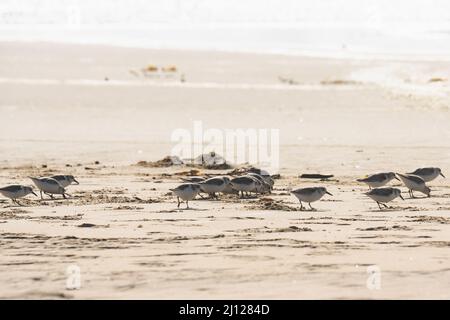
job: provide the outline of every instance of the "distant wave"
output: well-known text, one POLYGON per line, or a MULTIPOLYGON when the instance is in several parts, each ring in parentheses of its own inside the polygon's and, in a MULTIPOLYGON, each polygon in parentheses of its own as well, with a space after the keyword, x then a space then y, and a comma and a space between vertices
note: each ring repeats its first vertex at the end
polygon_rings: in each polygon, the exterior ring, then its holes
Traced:
POLYGON ((56 79, 28 78, 0 78, 0 84, 15 84, 53 86, 73 85, 74 86, 101 86, 146 87, 171 87, 188 88, 211 89, 230 89, 253 90, 303 90, 307 91, 316 90, 349 90, 362 89, 358 84, 296 84, 292 85, 284 84, 265 84, 243 83, 228 83, 206 82, 200 82, 156 81, 138 81, 116 80, 108 80, 76 79, 60 80, 56 79))

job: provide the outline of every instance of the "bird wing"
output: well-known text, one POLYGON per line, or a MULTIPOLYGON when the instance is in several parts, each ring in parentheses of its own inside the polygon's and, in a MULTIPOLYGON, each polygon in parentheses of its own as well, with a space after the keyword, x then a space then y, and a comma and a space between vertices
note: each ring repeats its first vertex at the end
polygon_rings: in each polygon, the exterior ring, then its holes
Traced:
POLYGON ((307 195, 312 193, 316 191, 316 188, 311 187, 309 188, 303 188, 292 191, 292 193, 298 194, 301 195, 307 195))
POLYGON ((249 184, 255 181, 252 178, 244 176, 240 176, 242 177, 238 177, 231 180, 232 183, 240 183, 249 184))
POLYGON ((369 195, 373 195, 388 196, 392 194, 393 190, 392 188, 377 188, 379 189, 374 189, 368 192, 367 194, 369 195))
POLYGON ((369 176, 366 180, 366 181, 371 182, 381 182, 386 179, 386 174, 382 173, 378 173, 380 174, 376 174, 369 176))
POLYGON ((219 178, 212 178, 207 180, 203 183, 207 184, 205 183, 209 184, 219 186, 223 184, 224 183, 223 179, 219 178))
POLYGON ((12 186, 8 186, 6 187, 0 188, 0 190, 10 192, 17 192, 21 190, 22 188, 22 186, 18 185, 10 185, 12 186))
POLYGON ((434 168, 420 168, 416 170, 411 174, 418 175, 430 175, 434 173, 434 168))

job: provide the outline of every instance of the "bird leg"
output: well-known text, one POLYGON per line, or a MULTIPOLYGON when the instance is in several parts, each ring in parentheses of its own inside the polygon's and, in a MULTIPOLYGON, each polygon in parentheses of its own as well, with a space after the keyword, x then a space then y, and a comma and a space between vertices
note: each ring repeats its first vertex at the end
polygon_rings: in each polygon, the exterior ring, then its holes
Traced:
POLYGON ((303 206, 302 202, 299 200, 300 204, 301 204, 300 211, 302 211, 304 207, 303 206))
POLYGON ((45 192, 43 193, 49 196, 50 196, 51 199, 54 199, 53 194, 52 194, 45 192))
POLYGON ((186 200, 186 209, 189 209, 188 200, 186 200))
POLYGON ((382 210, 382 208, 379 202, 377 202, 377 204, 380 210, 382 210))
POLYGON ((177 200, 178 204, 177 202, 177 208, 181 207, 180 206, 180 201, 178 196, 177 195, 177 200))
POLYGON ((312 211, 316 210, 311 206, 311 203, 308 203, 309 206, 311 210, 312 211))
POLYGON ((45 200, 43 198, 43 194, 42 190, 40 190, 40 194, 41 200, 45 200))
POLYGON ((214 193, 210 193, 209 196, 210 199, 217 199, 217 197, 215 193, 213 192, 214 193))

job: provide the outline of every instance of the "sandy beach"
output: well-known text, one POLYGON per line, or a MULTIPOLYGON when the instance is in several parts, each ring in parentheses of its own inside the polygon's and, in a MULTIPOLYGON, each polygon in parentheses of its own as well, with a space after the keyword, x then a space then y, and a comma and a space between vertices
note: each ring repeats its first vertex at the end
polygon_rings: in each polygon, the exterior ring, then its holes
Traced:
POLYGON ((445 175, 450 176, 450 62, 429 60, 343 59, 211 51, 153 50, 90 45, 0 42, 0 186, 32 183, 27 177, 73 174, 81 184, 68 187, 69 199, 44 200, 31 196, 22 199, 23 207, 12 204, 9 199, 0 197, 0 298, 135 299, 450 299, 450 183, 441 177, 429 183, 432 191, 430 198, 407 199, 407 188, 397 181, 389 183, 403 190, 406 200, 394 199, 391 209, 380 211, 375 203, 363 194, 369 188, 355 180, 371 173, 389 171, 405 173, 424 166, 440 167, 445 175), (230 169, 211 170, 187 166, 153 167, 138 165, 139 161, 156 161, 170 154, 174 144, 170 137, 177 128, 192 130, 194 121, 201 121, 205 129, 279 129, 279 170, 270 174, 279 174, 272 194, 249 199, 228 195, 218 200, 199 199, 191 202, 191 210, 177 209, 176 199, 169 191, 194 169, 198 175, 228 174, 241 163, 230 169), (325 186, 333 195, 313 204, 317 211, 299 211, 300 206, 289 190, 308 186, 325 186), (67 268, 76 265, 81 270, 81 288, 74 290, 66 288, 67 268), (367 286, 370 266, 377 266, 382 286, 374 290, 367 286), (303 173, 333 174, 333 178, 323 181, 298 178, 303 173), (150 65, 159 67, 158 72, 141 72, 150 65), (176 66, 176 71, 161 72, 161 67, 176 66))

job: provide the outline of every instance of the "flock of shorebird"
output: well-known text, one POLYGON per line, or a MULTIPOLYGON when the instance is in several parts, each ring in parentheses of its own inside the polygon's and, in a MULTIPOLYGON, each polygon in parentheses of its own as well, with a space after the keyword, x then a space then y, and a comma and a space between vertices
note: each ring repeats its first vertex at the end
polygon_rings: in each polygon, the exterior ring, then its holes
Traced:
MULTIPOLYGON (((70 184, 79 184, 79 182, 75 179, 73 175, 54 175, 56 176, 39 178, 33 177, 29 177, 38 189, 39 189, 40 193, 41 199, 43 199, 43 193, 53 198, 53 194, 61 194, 65 199, 67 194, 66 189, 70 184)), ((33 190, 32 186, 16 185, 11 185, 1 188, 0 189, 0 194, 12 200, 16 204, 20 205, 17 199, 24 197, 29 194, 37 195, 33 190)))
MULTIPOLYGON (((188 202, 203 192, 209 194, 211 198, 216 198, 215 194, 219 192, 226 193, 241 193, 241 197, 249 193, 269 193, 273 190, 274 181, 270 175, 263 170, 252 168, 247 174, 231 179, 225 176, 214 177, 208 179, 201 177, 196 177, 184 179, 184 183, 173 189, 170 189, 177 197, 179 208, 181 202, 180 199, 186 202, 187 209, 188 207, 188 202)), ((433 180, 440 175, 445 177, 442 173, 440 168, 429 167, 427 168, 420 168, 411 173, 403 174, 390 172, 374 174, 362 179, 357 179, 358 182, 363 182, 369 186, 369 192, 364 193, 369 197, 376 202, 381 211, 382 206, 388 208, 387 203, 398 197, 404 200, 401 194, 401 190, 397 188, 383 187, 392 180, 396 179, 403 182, 408 189, 410 197, 414 198, 414 191, 422 192, 429 197, 431 190, 425 183, 433 180)), ((308 203, 311 210, 314 210, 310 203, 320 200, 325 194, 332 195, 325 187, 310 187, 297 189, 290 192, 300 201, 300 210, 304 209, 303 203, 308 203)))
MULTIPOLYGON (((182 179, 184 183, 170 190, 177 198, 177 204, 179 208, 182 201, 186 201, 186 208, 189 208, 189 201, 194 200, 198 194, 202 198, 201 192, 207 194, 213 199, 217 198, 217 193, 230 194, 236 194, 243 198, 252 193, 261 194, 271 193, 275 181, 267 171, 251 167, 245 174, 233 178, 225 176, 219 176, 208 178, 198 176, 182 179)), ((404 200, 399 188, 383 187, 392 180, 396 179, 403 182, 407 189, 411 198, 415 197, 413 192, 418 191, 430 197, 431 189, 425 184, 440 176, 445 177, 439 168, 430 167, 426 168, 420 168, 411 173, 403 174, 391 172, 373 174, 365 178, 356 180, 369 185, 369 192, 364 193, 376 202, 381 211, 382 206, 387 207, 387 203, 398 197, 404 200)), ((44 193, 52 198, 54 194, 59 194, 66 198, 66 188, 72 184, 79 184, 73 175, 55 175, 57 176, 39 178, 29 177, 39 190, 42 200, 44 193)), ((310 209, 314 210, 310 203, 320 200, 325 194, 332 195, 325 187, 309 187, 294 190, 290 192, 299 200, 302 211, 304 208, 303 203, 308 203, 310 209)), ((0 194, 10 199, 15 203, 19 205, 18 199, 30 194, 37 195, 30 186, 18 185, 10 185, 0 189, 0 194)))

